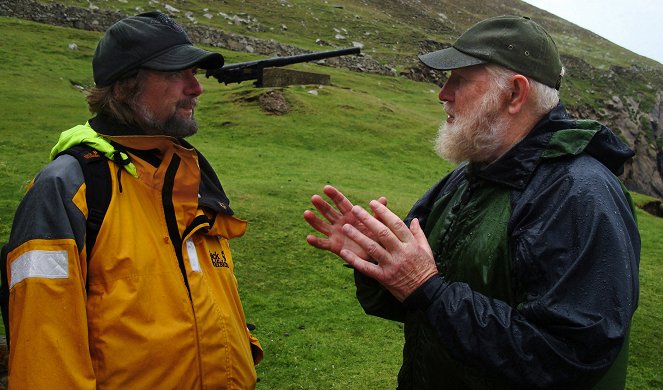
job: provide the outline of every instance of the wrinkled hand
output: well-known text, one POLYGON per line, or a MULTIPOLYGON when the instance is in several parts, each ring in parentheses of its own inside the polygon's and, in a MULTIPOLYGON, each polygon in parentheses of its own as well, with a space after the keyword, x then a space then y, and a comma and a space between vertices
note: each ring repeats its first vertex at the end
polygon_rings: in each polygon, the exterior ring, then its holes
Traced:
MULTIPOLYGON (((327 186, 323 187, 323 192, 332 200, 336 207, 336 209, 329 204, 319 195, 314 195, 311 199, 312 203, 318 211, 327 221, 326 222, 319 218, 316 214, 309 210, 304 211, 304 219, 317 231, 326 236, 326 238, 309 235, 307 237, 307 242, 318 249, 327 250, 339 256, 342 250, 346 249, 350 250, 354 253, 360 253, 364 259, 368 257, 357 244, 352 240, 348 238, 342 227, 347 224, 354 225, 360 231, 370 237, 372 236, 371 232, 367 230, 365 226, 358 221, 352 211, 353 205, 342 193, 332 186, 327 186)), ((382 197, 377 201, 385 205, 387 204, 386 198, 382 197)))
POLYGON ((431 277, 438 273, 432 252, 424 233, 417 219, 413 219, 409 227, 396 215, 380 202, 373 201, 369 204, 376 217, 371 216, 367 211, 358 206, 353 206, 351 212, 360 223, 368 229, 370 236, 360 231, 352 224, 344 224, 343 232, 360 247, 361 251, 355 251, 351 245, 344 246, 340 252, 341 257, 356 270, 378 281, 394 295, 398 300, 403 301, 415 290, 431 277))

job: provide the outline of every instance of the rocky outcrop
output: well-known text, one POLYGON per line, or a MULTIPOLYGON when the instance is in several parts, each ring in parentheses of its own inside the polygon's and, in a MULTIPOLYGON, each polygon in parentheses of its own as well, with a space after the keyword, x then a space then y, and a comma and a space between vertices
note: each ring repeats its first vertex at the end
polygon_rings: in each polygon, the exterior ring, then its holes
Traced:
POLYGON ((647 110, 642 108, 642 103, 638 102, 633 96, 619 96, 615 95, 605 102, 599 110, 585 106, 568 108, 570 113, 573 117, 595 119, 605 124, 615 131, 637 154, 626 166, 621 178, 626 186, 631 190, 659 198, 663 198, 663 130, 660 126, 663 122, 663 90, 656 93, 653 108, 647 110))
POLYGON ((640 109, 639 104, 631 97, 622 97, 614 96, 606 105, 606 109, 597 115, 598 119, 618 130, 627 143, 636 151, 636 156, 626 169, 622 178, 626 186, 631 190, 660 198, 663 198, 663 153, 661 149, 663 138, 661 126, 663 122, 663 115, 661 111, 663 104, 663 91, 659 91, 656 95, 656 101, 651 112, 646 112, 640 109))
POLYGON ((94 9, 87 9, 76 7, 67 6, 55 3, 47 4, 38 3, 34 1, 26 0, 0 0, 0 16, 14 17, 51 25, 96 31, 105 31, 110 25, 125 16, 117 11, 94 9))

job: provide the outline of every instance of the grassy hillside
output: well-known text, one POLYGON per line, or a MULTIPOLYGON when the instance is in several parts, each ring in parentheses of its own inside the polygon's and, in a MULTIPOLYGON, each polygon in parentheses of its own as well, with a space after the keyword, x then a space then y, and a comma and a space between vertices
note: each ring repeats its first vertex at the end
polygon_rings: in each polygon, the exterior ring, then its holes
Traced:
MULTIPOLYGON (((479 20, 488 16, 507 14, 530 16, 539 22, 553 34, 563 54, 579 57, 599 68, 606 69, 612 65, 627 66, 634 64, 663 68, 661 64, 638 55, 545 11, 518 0, 503 0, 499 2, 488 2, 480 0, 467 0, 461 3, 451 0, 346 0, 324 1, 300 0, 225 0, 221 1, 197 0, 152 2, 145 0, 98 0, 93 5, 102 9, 116 10, 129 14, 155 9, 172 10, 173 16, 183 23, 192 23, 219 28, 226 31, 274 40, 313 50, 320 47, 317 39, 333 45, 344 46, 352 42, 364 43, 366 52, 384 61, 398 65, 417 62, 414 56, 417 52, 419 42, 426 39, 449 43, 453 42, 459 34, 479 20)), ((44 3, 56 3, 88 8, 91 3, 87 0, 37 0, 44 3)))
MULTIPOLYGON (((554 15, 518 0, 503 0, 499 2, 488 2, 480 0, 466 0, 461 3, 451 0, 348 0, 326 1, 300 0, 226 0, 222 1, 196 0, 155 2, 144 0, 101 0, 91 3, 87 0, 37 0, 43 3, 53 3, 84 8, 97 8, 129 14, 156 9, 168 12, 181 23, 212 27, 230 32, 267 40, 272 40, 310 50, 318 50, 362 44, 364 53, 397 72, 406 71, 421 66, 415 54, 450 44, 467 28, 485 17, 507 14, 530 16, 549 31, 557 43, 567 72, 561 91, 563 101, 572 112, 594 113, 596 119, 605 114, 606 104, 615 96, 631 101, 632 108, 628 115, 636 119, 635 129, 622 129, 614 123, 606 122, 610 127, 623 132, 643 133, 643 141, 662 148, 663 139, 652 125, 650 115, 655 108, 657 92, 663 90, 663 65, 634 53, 554 15)), ((67 19, 71 24, 76 18, 67 19)), ((648 159, 656 159, 653 153, 648 159)))
MULTIPOLYGON (((313 86, 296 86, 282 89, 292 111, 280 117, 261 112, 254 98, 265 90, 254 89, 250 83, 227 86, 202 78, 206 91, 202 97, 198 114, 202 132, 190 140, 203 151, 218 172, 238 215, 250 221, 246 236, 232 242, 240 287, 248 318, 266 350, 266 360, 258 366, 259 389, 393 389, 401 358, 402 328, 399 324, 364 315, 355 299, 351 272, 333 257, 310 248, 303 239, 310 231, 301 215, 309 206, 309 197, 327 183, 338 186, 360 205, 383 194, 389 198, 391 207, 403 216, 421 193, 452 168, 432 153, 432 140, 444 113, 436 101, 437 87, 400 78, 371 76, 307 64, 298 67, 331 74, 333 85, 320 88, 313 86)), ((49 152, 60 132, 89 118, 82 94, 69 81, 91 82, 90 60, 99 34, 36 24, 9 18, 0 18, 0 74, 0 133, 0 241, 7 241, 14 210, 28 181, 47 161, 49 152), (68 49, 69 43, 76 43, 78 50, 68 49)), ((662 244, 656 238, 663 229, 663 221, 639 212, 643 238, 641 306, 637 312, 632 336, 629 389, 663 387, 663 379, 658 364, 663 287, 662 244)), ((221 50, 232 62, 246 60, 251 56, 221 50)))

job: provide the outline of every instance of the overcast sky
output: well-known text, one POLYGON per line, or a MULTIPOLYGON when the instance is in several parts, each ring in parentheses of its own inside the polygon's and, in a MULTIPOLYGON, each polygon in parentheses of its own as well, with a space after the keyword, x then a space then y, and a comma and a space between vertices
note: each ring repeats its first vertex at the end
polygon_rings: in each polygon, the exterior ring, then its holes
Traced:
POLYGON ((591 31, 619 45, 636 53, 655 60, 663 65, 663 0, 523 0, 526 2, 563 18, 575 24, 591 31))

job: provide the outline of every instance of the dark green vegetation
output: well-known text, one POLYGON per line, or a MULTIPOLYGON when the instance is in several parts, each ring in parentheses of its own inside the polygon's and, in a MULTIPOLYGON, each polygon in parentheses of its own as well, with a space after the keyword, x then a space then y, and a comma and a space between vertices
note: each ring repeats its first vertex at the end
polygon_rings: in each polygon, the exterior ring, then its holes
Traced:
MULTIPOLYGON (((190 140, 204 152, 219 173, 239 217, 249 220, 247 235, 232 242, 240 287, 249 322, 254 323, 266 353, 266 360, 258 366, 259 389, 392 389, 401 359, 402 330, 399 324, 364 315, 354 298, 351 270, 343 267, 340 260, 310 248, 303 239, 311 231, 301 217, 312 195, 328 183, 338 186, 361 205, 384 194, 394 210, 403 216, 421 193, 452 168, 432 153, 432 140, 444 113, 436 100, 438 89, 430 84, 412 82, 405 79, 359 74, 309 64, 296 67, 331 74, 333 86, 293 86, 282 90, 292 110, 283 117, 263 113, 254 99, 266 91, 253 88, 250 83, 227 86, 202 78, 206 93, 202 96, 198 114, 202 132, 190 140)), ((14 211, 30 178, 48 161, 48 155, 60 132, 89 118, 82 93, 71 85, 70 79, 82 84, 91 82, 90 58, 100 34, 54 27, 0 17, 0 74, 0 133, 0 241, 6 241, 14 211), (66 45, 75 41, 79 50, 70 50, 66 45)), ((654 388, 663 386, 663 378, 659 364, 663 299, 663 244, 659 238, 663 222, 642 212, 638 213, 643 239, 641 304, 634 321, 628 388, 654 388)), ((232 63, 258 57, 220 50, 232 63)), ((199 8, 221 2, 187 1, 184 5, 199 8)), ((284 20, 291 32, 302 19, 284 20)), ((349 6, 343 10, 326 5, 330 12, 349 12, 349 6)), ((235 1, 222 2, 229 14, 235 1)), ((292 35, 302 40, 303 30, 292 35)))

